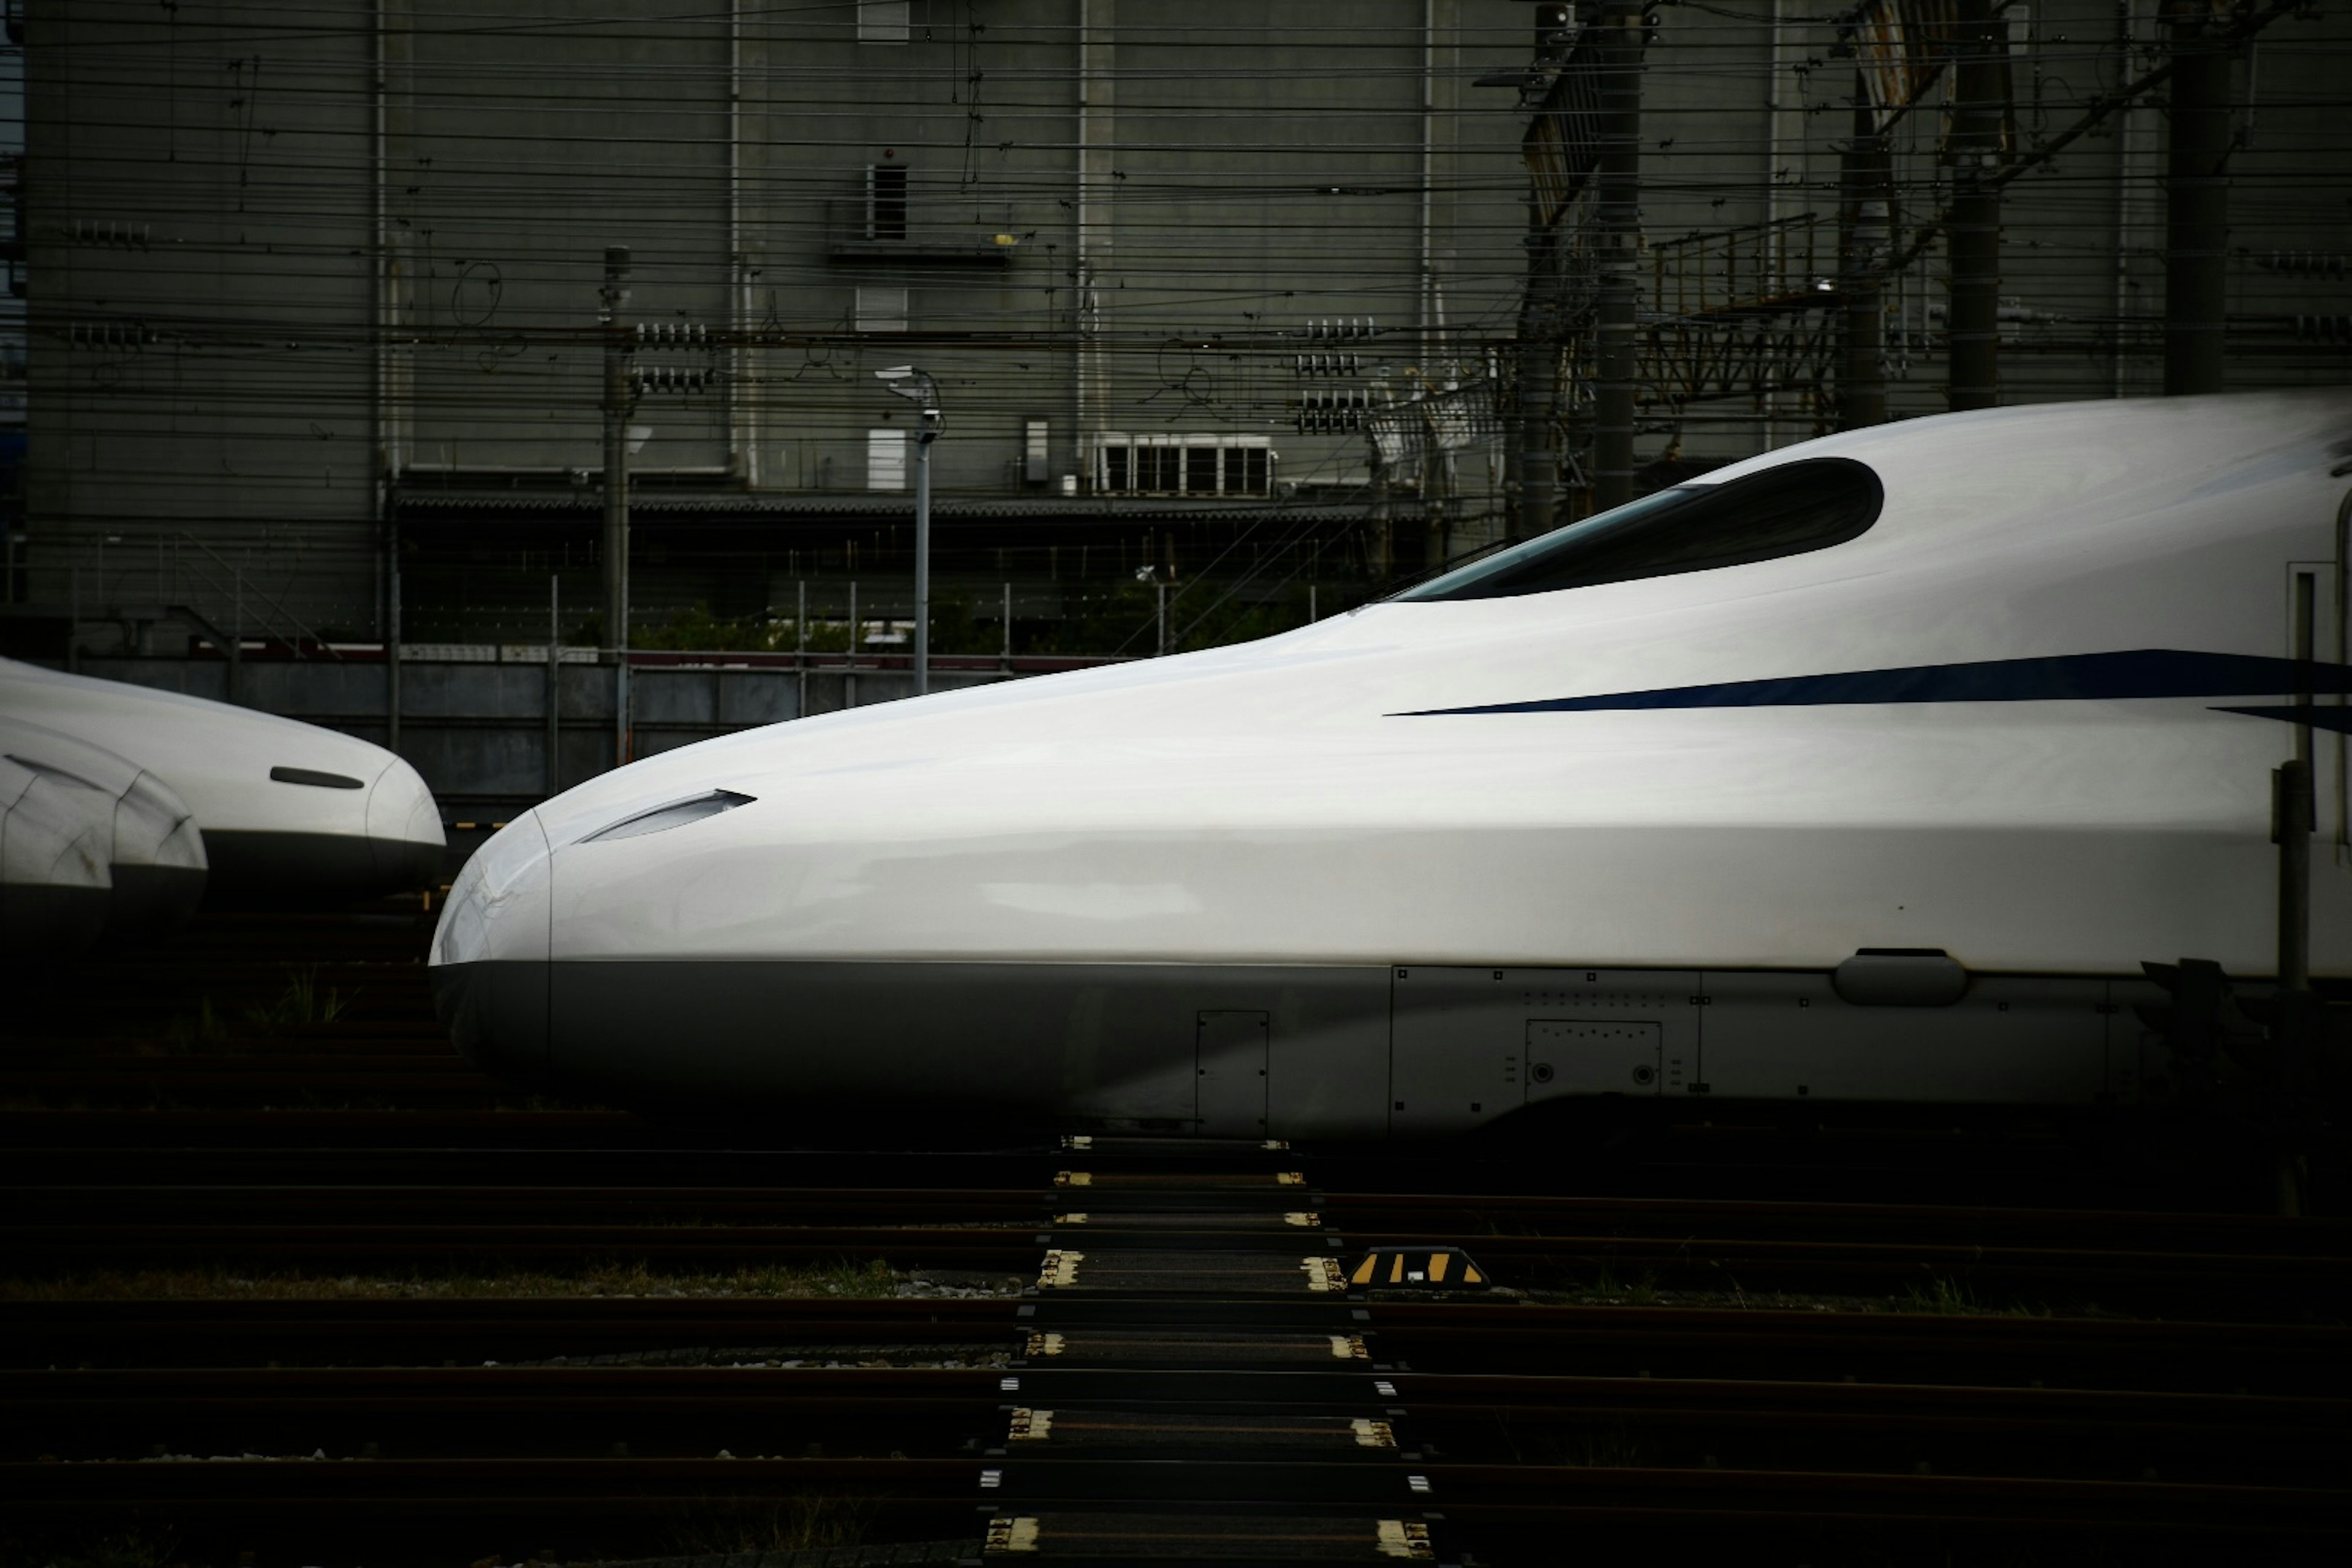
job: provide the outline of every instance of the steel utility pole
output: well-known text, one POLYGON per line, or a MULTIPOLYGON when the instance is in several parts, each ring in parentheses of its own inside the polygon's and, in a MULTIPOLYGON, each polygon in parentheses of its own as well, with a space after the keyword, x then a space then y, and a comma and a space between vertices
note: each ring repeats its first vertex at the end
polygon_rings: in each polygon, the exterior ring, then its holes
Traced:
POLYGON ((929 374, 910 366, 898 366, 875 373, 890 391, 918 403, 919 417, 916 434, 916 511, 915 615, 913 658, 913 692, 918 697, 928 693, 928 628, 929 604, 930 512, 930 449, 943 426, 937 384, 929 374))
POLYGON ((1886 421, 1886 407, 1884 363, 1884 271, 1893 237, 1892 166, 1890 151, 1863 73, 1857 70, 1853 80, 1854 104, 1852 138, 1842 153, 1842 237, 1840 290, 1843 307, 1842 351, 1838 380, 1840 429, 1851 430, 1886 421))
POLYGON ((1599 150, 1597 175, 1599 273, 1597 316, 1593 510, 1606 510, 1634 499, 1633 438, 1636 352, 1636 259, 1639 232, 1639 148, 1643 22, 1639 5, 1612 0, 1601 17, 1599 150))
POLYGON ((1999 404, 1999 320, 2001 203, 1998 181, 2007 120, 2006 21, 1994 11, 1994 0, 1958 0, 1949 151, 1954 184, 1948 226, 1948 407, 1954 411, 1992 408, 1999 404))
POLYGON ((2216 393, 2225 389, 2225 317, 2229 184, 2226 167, 2233 139, 2229 100, 2231 69, 2229 47, 2216 38, 2229 16, 2210 0, 2167 0, 2163 13, 2173 68, 2168 151, 2164 392, 2168 395, 2216 393))
POLYGON ((602 406, 604 424, 604 535, 606 632, 613 653, 614 675, 614 767, 627 763, 630 709, 628 684, 629 532, 627 422, 635 402, 630 374, 631 342, 619 319, 620 307, 629 300, 630 250, 625 247, 608 247, 605 252, 605 274, 599 321, 604 339, 604 386, 602 406))

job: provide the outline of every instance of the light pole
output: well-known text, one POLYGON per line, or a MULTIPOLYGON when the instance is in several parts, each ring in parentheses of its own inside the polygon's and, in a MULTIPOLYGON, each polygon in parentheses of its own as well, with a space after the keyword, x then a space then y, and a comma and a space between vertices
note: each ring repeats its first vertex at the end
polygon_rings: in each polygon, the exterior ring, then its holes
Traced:
POLYGON ((1160 579, 1156 566, 1147 564, 1137 568, 1135 574, 1136 581, 1153 584, 1156 595, 1156 616, 1155 657, 1164 656, 1169 652, 1167 615, 1168 598, 1168 583, 1160 579))
POLYGON ((890 391, 916 402, 919 413, 916 437, 916 510, 915 615, 913 665, 914 695, 928 693, 928 630, 929 598, 929 448, 943 426, 936 384, 928 373, 911 366, 899 366, 875 372, 890 391))

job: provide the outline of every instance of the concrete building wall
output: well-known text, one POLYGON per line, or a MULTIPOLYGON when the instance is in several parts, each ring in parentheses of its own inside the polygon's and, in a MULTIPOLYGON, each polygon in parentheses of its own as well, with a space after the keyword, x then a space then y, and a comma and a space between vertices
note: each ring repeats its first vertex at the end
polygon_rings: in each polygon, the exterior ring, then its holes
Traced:
MULTIPOLYGON (((1294 484, 1371 511, 1371 446, 1356 428, 1299 429, 1301 401, 1359 397, 1370 408, 1479 375, 1513 334, 1526 264, 1520 95, 1474 79, 1525 65, 1536 8, 1508 0, 1373 0, 1340 9, 1206 0, 912 0, 905 41, 861 40, 859 5, 720 6, 656 17, 560 0, 513 0, 491 25, 456 0, 320 0, 292 27, 279 6, 227 0, 31 0, 28 28, 32 432, 21 602, 82 608, 96 647, 170 622, 174 605, 250 632, 380 637, 389 582, 387 496, 593 494, 603 459, 598 292, 607 245, 633 256, 624 321, 704 333, 641 349, 642 370, 724 373, 702 392, 648 392, 631 414, 640 482, 784 506, 866 496, 907 410, 871 373, 911 361, 940 379, 951 436, 936 448, 940 493, 1051 506, 1083 543, 1103 437, 1251 437, 1271 450, 1270 516, 1294 484), (874 232, 871 168, 907 170, 904 237, 874 232), (1029 421, 1045 421, 1048 458, 1034 479, 1024 459, 1029 421)), ((1644 310, 1664 311, 1678 245, 1776 218, 1804 221, 1816 264, 1834 256, 1840 144, 1851 132, 1852 71, 1831 5, 1662 11, 1646 58, 1642 148, 1644 310)), ((2352 251, 2352 17, 2331 6, 2278 20, 2238 67, 2231 248, 2232 378, 2249 388, 2352 374, 2343 255, 2352 251)), ((2090 128, 2006 198, 2002 384, 2008 400, 2152 391, 2161 342, 2164 110, 2159 93, 2090 128)), ((2009 8, 2017 146, 2041 145, 2160 62, 2153 0, 2048 0, 2009 8)), ((1825 400, 1802 387, 1647 408, 1635 456, 1734 457, 1816 433, 1825 400)), ((1944 406, 1942 247, 1929 243, 1891 298, 1890 403, 1904 416, 1944 406)), ((1949 196, 1940 86, 1896 132, 1901 222, 1915 233, 1949 196)), ((1456 455, 1457 549, 1493 521, 1500 447, 1486 437, 1456 455)))

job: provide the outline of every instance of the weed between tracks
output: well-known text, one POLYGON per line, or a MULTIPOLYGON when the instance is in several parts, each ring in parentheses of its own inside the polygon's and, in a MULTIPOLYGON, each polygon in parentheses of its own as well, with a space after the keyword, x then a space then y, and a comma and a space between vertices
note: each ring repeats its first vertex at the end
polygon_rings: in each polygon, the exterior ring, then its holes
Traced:
POLYGON ((877 1505, 873 1499, 815 1492, 733 1507, 681 1521, 671 1532, 671 1547, 681 1555, 697 1557, 746 1552, 846 1547, 863 1544, 877 1518, 877 1505))
POLYGON ((178 1542, 173 1535, 135 1527, 104 1535, 82 1535, 51 1543, 13 1539, 0 1542, 0 1568, 161 1568, 182 1561, 178 1542))
POLYGON ((358 1275, 323 1276, 211 1269, 95 1271, 44 1279, 0 1279, 0 1300, 25 1301, 103 1300, 355 1300, 577 1298, 886 1298, 913 1291, 918 1282, 882 1262, 844 1262, 813 1267, 760 1266, 703 1275, 658 1271, 641 1262, 593 1262, 573 1272, 508 1271, 395 1277, 358 1275))

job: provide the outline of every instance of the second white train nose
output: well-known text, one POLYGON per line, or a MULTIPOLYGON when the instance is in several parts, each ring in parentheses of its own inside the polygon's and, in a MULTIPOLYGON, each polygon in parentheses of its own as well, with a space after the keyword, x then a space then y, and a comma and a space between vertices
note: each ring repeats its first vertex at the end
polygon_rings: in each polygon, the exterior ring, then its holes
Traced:
POLYGON ((438 922, 430 956, 436 1007, 441 1022, 461 1054, 482 1069, 511 1080, 528 1082, 543 1078, 547 1068, 552 872, 550 844, 536 809, 512 821, 476 852, 454 884, 438 922))

